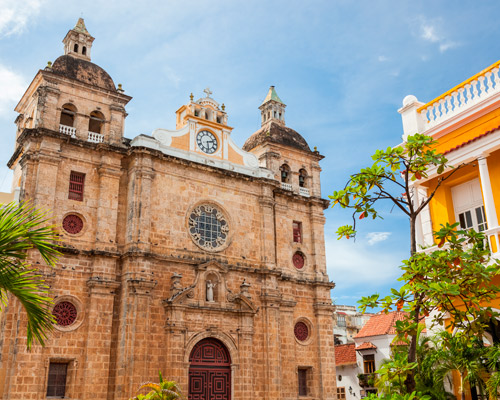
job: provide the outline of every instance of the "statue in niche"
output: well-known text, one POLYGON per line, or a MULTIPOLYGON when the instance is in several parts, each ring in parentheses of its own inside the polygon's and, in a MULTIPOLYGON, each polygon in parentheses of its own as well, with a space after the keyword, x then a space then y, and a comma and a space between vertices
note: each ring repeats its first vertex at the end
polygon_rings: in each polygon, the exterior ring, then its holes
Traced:
POLYGON ((216 287, 216 283, 214 282, 213 284, 211 280, 207 280, 206 285, 206 300, 209 302, 214 302, 214 288, 216 287))

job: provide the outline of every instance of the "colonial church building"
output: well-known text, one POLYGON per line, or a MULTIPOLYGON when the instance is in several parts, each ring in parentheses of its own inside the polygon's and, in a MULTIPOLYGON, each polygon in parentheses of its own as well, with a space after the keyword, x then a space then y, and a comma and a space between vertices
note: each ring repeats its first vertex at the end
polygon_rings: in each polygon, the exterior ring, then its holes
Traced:
POLYGON ((51 289, 57 323, 46 344, 26 351, 26 315, 17 301, 11 299, 0 319, 0 400, 58 398, 124 400, 134 396, 141 382, 157 379, 159 370, 170 380, 177 381, 187 397, 192 400, 297 399, 336 399, 330 282, 326 273, 323 212, 328 203, 320 197, 320 152, 311 149, 301 135, 285 125, 285 106, 272 86, 260 107, 262 125, 240 149, 233 141, 225 107, 212 98, 209 90, 198 100, 193 96, 176 111, 176 129, 159 129, 131 140, 123 137, 127 103, 131 100, 103 69, 90 61, 93 39, 81 19, 63 40, 65 54, 38 72, 17 105, 16 147, 8 166, 14 170, 14 187, 21 201, 32 201, 36 206, 53 210, 54 221, 60 228, 62 255, 55 269, 45 267, 37 255, 32 255, 51 289))

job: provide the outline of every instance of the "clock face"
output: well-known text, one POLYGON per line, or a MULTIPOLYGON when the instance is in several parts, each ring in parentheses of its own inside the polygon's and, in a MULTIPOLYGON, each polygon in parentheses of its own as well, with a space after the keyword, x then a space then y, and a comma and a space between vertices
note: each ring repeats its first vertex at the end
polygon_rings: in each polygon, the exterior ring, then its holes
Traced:
POLYGON ((198 145, 200 149, 204 152, 208 154, 212 154, 216 151, 218 146, 216 137, 210 132, 205 130, 198 132, 196 139, 198 145))

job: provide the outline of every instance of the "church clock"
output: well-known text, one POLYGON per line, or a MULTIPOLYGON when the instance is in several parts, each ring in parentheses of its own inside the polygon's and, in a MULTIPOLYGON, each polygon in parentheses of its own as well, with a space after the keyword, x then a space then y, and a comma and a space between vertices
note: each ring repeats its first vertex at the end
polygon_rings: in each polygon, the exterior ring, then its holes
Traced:
POLYGON ((216 151, 218 146, 216 137, 210 132, 206 130, 205 130, 198 132, 196 139, 198 146, 201 150, 207 154, 212 154, 216 151))

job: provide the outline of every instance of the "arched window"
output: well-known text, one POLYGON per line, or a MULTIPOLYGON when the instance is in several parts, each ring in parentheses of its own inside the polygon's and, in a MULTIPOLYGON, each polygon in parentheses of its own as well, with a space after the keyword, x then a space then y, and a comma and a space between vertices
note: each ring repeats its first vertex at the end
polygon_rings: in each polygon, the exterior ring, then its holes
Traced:
POLYGON ((101 112, 97 111, 93 111, 90 115, 89 124, 89 132, 91 132, 101 134, 102 127, 104 123, 104 116, 101 112))
POLYGON ((307 177, 307 173, 305 169, 301 169, 300 171, 299 169, 299 187, 307 187, 306 183, 307 177))
POLYGON ((82 54, 85 55, 86 55, 86 48, 84 45, 82 48, 82 54))
POLYGON ((66 104, 62 106, 62 107, 60 119, 60 125, 62 125, 70 127, 74 127, 75 118, 76 112, 77 111, 75 106, 71 104, 66 104))
POLYGON ((280 168, 281 174, 281 182, 284 183, 289 183, 290 181, 290 168, 287 164, 283 164, 280 168))
POLYGON ((75 43, 74 46, 74 52, 78 53, 78 44, 75 43))

